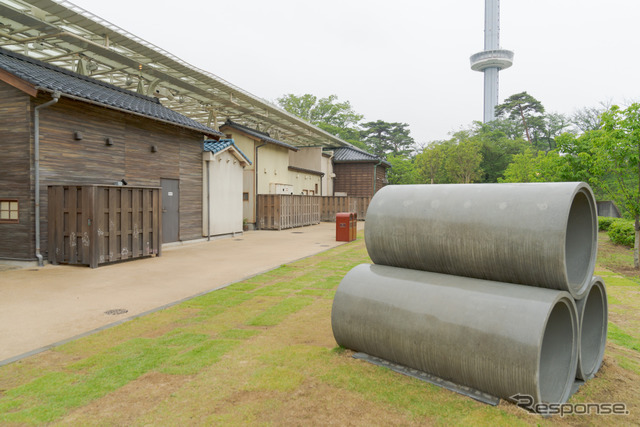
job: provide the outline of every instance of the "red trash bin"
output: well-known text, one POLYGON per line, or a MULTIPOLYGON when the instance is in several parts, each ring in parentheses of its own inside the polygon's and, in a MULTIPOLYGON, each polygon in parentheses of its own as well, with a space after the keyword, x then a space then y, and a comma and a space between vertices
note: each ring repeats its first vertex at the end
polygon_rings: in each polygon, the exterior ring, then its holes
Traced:
POLYGON ((347 212, 340 213, 336 213, 336 241, 350 242, 352 233, 351 228, 352 228, 351 223, 352 214, 347 212))

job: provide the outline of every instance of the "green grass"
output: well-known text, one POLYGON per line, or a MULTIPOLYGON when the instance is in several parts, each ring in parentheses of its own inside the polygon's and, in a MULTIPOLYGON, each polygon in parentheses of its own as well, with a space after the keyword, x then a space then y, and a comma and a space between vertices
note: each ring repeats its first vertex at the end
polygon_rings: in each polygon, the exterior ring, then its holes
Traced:
POLYGON ((250 326, 273 326, 279 324, 283 319, 292 314, 309 305, 314 301, 312 298, 304 297, 291 297, 282 301, 278 304, 268 309, 264 312, 250 320, 247 324, 250 326))
MULTIPOLYGON (((357 241, 276 269, 169 308, 61 346, 53 350, 0 368, 0 424, 38 425, 58 422, 71 425, 283 424, 307 424, 311 422, 341 424, 513 425, 550 424, 549 420, 528 414, 511 405, 489 406, 418 380, 352 358, 349 350, 337 347, 331 331, 330 319, 332 300, 340 280, 353 267, 369 260, 361 236, 357 241)), ((615 364, 622 377, 610 377, 606 369, 584 386, 575 400, 579 402, 614 399, 625 389, 624 380, 633 383, 640 378, 640 343, 636 313, 640 305, 638 277, 612 272, 611 263, 620 262, 620 250, 616 249, 597 261, 607 287, 610 305, 609 342, 618 345, 610 353, 608 364, 615 364)), ((594 424, 601 420, 575 418, 571 423, 594 424)), ((607 418, 614 423, 637 422, 638 418, 626 420, 607 418)), ((627 403, 638 406, 640 398, 634 395, 635 401, 627 403)))
POLYGON ((637 338, 626 333, 621 329, 614 323, 609 322, 608 329, 608 339, 613 342, 619 345, 628 349, 640 352, 640 339, 637 338))

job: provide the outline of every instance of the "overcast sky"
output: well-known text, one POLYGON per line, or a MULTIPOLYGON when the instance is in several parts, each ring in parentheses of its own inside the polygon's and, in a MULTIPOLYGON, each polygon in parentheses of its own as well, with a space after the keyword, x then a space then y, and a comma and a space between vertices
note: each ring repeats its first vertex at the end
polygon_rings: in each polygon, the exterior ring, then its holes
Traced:
MULTIPOLYGON (((448 138, 449 133, 482 119, 483 75, 470 69, 469 56, 483 49, 484 0, 332 0, 314 1, 288 0, 237 0, 233 1, 197 0, 71 0, 75 4, 194 65, 208 71, 257 96, 272 101, 286 93, 300 94, 309 93, 322 97, 335 93, 341 101, 350 101, 354 110, 370 121, 407 122, 415 140, 420 143, 448 138)), ((500 101, 515 93, 526 91, 542 102, 548 112, 569 114, 584 106, 598 106, 600 102, 626 103, 640 100, 640 0, 501 0, 501 47, 515 52, 514 66, 500 73, 500 101)))

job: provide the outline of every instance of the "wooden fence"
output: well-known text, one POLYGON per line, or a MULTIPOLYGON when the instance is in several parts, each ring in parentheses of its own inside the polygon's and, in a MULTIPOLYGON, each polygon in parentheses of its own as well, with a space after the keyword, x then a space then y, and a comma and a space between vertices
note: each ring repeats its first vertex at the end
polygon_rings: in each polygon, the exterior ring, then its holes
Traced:
POLYGON ((359 220, 365 220, 367 209, 371 200, 371 197, 360 197, 338 196, 321 196, 321 217, 322 221, 333 222, 335 221, 335 214, 339 212, 356 212, 359 220))
POLYGON ((121 261, 161 254, 162 230, 161 219, 161 193, 160 188, 82 185, 84 186, 48 186, 48 260, 54 264, 62 263, 88 265, 92 268, 107 262, 121 261))
POLYGON ((264 230, 279 230, 317 224, 320 222, 320 202, 317 196, 299 195, 264 194, 258 195, 258 204, 257 227, 264 230))
POLYGON ((364 220, 371 197, 312 196, 298 195, 260 194, 258 198, 257 228, 265 230, 279 230, 317 224, 321 221, 334 222, 336 213, 341 212, 356 212, 359 220, 364 220))

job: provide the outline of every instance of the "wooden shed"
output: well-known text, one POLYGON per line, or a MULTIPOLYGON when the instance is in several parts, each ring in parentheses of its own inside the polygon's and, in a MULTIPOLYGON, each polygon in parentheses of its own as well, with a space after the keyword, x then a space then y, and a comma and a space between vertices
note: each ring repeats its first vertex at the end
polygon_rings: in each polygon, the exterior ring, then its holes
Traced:
POLYGON ((338 147, 330 149, 334 152, 333 161, 333 172, 335 176, 333 189, 335 195, 342 194, 354 197, 372 197, 376 192, 387 184, 387 169, 391 167, 390 163, 374 155, 353 147, 338 147))
POLYGON ((203 220, 203 236, 217 236, 237 233, 243 231, 243 169, 251 163, 245 154, 237 147, 232 139, 222 139, 218 141, 213 140, 204 142, 203 163, 203 220))
POLYGON ((7 205, 10 212, 9 220, 0 220, 0 258, 32 260, 46 256, 48 223, 47 186, 126 185, 137 187, 162 187, 162 228, 163 242, 202 238, 202 150, 204 137, 217 139, 223 134, 162 106, 156 98, 146 97, 0 48, 0 147, 3 153, 0 159, 0 206, 7 205))

